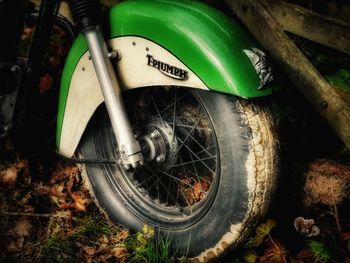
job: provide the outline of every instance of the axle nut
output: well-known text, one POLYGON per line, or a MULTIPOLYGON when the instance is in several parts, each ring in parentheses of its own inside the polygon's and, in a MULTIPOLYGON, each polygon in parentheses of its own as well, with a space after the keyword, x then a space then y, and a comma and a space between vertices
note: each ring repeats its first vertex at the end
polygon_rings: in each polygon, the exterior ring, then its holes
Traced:
POLYGON ((160 133, 156 130, 154 130, 150 135, 150 136, 152 139, 156 139, 160 137, 160 133))
POLYGON ((156 160, 158 163, 163 162, 165 161, 165 157, 162 153, 161 155, 157 156, 156 160))

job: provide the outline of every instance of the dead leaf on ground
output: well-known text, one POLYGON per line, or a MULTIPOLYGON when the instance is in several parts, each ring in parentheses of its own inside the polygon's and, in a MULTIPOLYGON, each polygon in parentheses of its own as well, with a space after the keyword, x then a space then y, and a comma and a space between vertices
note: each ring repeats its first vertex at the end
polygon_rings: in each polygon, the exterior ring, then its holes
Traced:
POLYGON ((27 204, 23 206, 24 210, 24 213, 33 213, 34 211, 34 207, 30 205, 27 205, 27 204))
POLYGON ((110 242, 110 241, 106 235, 102 235, 98 240, 99 243, 102 244, 109 244, 110 242))
POLYGON ((1 171, 0 172, 0 182, 6 185, 8 185, 10 186, 15 184, 17 179, 18 171, 18 170, 15 166, 11 166, 1 171))
POLYGON ((112 250, 114 256, 120 260, 125 259, 127 258, 128 254, 128 250, 124 245, 121 245, 114 247, 112 250))
POLYGON ((33 192, 39 195, 48 195, 51 191, 50 187, 42 184, 42 182, 41 182, 35 186, 34 187, 33 192))
POLYGON ((322 159, 323 160, 317 160, 309 164, 309 165, 305 174, 305 182, 304 189, 305 197, 303 201, 305 206, 309 207, 320 203, 326 205, 337 205, 342 203, 344 199, 349 198, 348 194, 350 190, 350 167, 345 165, 340 164, 334 161, 322 159))
POLYGON ((19 238, 14 241, 12 241, 6 246, 6 250, 11 253, 15 253, 21 251, 23 248, 24 242, 24 238, 22 237, 19 238))
POLYGON ((75 178, 78 182, 78 176, 80 173, 79 167, 70 165, 68 166, 58 166, 52 174, 51 179, 51 183, 56 183, 59 181, 65 180, 68 178, 75 178))
POLYGON ((32 227, 31 223, 28 220, 24 219, 17 222, 14 228, 9 231, 8 234, 9 235, 13 237, 13 240, 6 246, 6 250, 9 252, 13 253, 18 252, 22 250, 24 245, 25 237, 29 237, 32 227))
POLYGON ((96 253, 96 248, 94 247, 89 246, 81 243, 80 242, 76 242, 77 247, 79 247, 80 253, 79 253, 82 257, 84 262, 88 263, 92 263, 95 255, 96 253))
POLYGON ((263 255, 259 257, 259 262, 262 263, 287 263, 287 258, 288 252, 286 249, 279 241, 275 240, 269 240, 267 243, 267 249, 265 250, 263 255))
POLYGON ((118 233, 111 237, 111 241, 110 246, 113 246, 111 251, 112 255, 116 257, 121 262, 126 262, 127 257, 128 255, 128 251, 124 244, 124 242, 129 236, 130 235, 128 230, 127 229, 123 229, 120 231, 118 231, 118 233))
POLYGON ((93 201, 88 198, 84 198, 82 197, 80 192, 75 192, 77 193, 71 193, 70 195, 72 199, 73 202, 67 202, 60 204, 59 205, 59 209, 74 209, 81 212, 86 212, 86 206, 90 204, 93 201))
POLYGON ((27 220, 25 219, 20 221, 19 221, 11 231, 10 229, 10 233, 13 235, 20 237, 26 237, 30 235, 30 231, 32 227, 31 223, 27 220))
POLYGON ((122 230, 117 233, 117 234, 112 237, 113 244, 114 243, 122 243, 126 238, 130 236, 130 234, 128 230, 126 229, 122 229, 122 230))
POLYGON ((110 254, 101 254, 103 255, 99 255, 97 259, 97 262, 101 263, 105 263, 110 262, 110 259, 114 256, 110 254))
POLYGON ((270 219, 267 220, 267 221, 261 224, 257 227, 255 232, 256 232, 255 236, 248 241, 245 246, 246 248, 259 247, 263 242, 265 238, 265 237, 269 236, 271 231, 277 224, 274 220, 270 219))
POLYGON ((39 87, 39 93, 42 95, 48 93, 48 92, 51 88, 53 84, 53 79, 51 75, 47 73, 45 75, 40 78, 39 87))
POLYGON ((23 171, 24 174, 29 174, 29 167, 28 160, 23 159, 19 161, 18 161, 16 165, 17 169, 23 171))
POLYGON ((86 207, 85 205, 86 201, 79 195, 77 194, 73 194, 72 192, 71 196, 74 201, 75 208, 79 211, 85 212, 86 211, 86 207))
POLYGON ((313 258, 314 260, 313 254, 310 249, 306 248, 303 249, 298 253, 297 258, 299 261, 307 263, 305 262, 313 262, 313 258))
POLYGON ((19 205, 23 205, 23 206, 27 204, 28 204, 29 201, 32 196, 32 194, 30 190, 25 196, 21 198, 21 199, 18 203, 19 205))
POLYGON ((60 206, 61 204, 66 202, 67 195, 64 191, 64 183, 60 184, 54 185, 50 188, 50 196, 53 202, 60 206))
POLYGON ((350 240, 350 232, 346 232, 342 234, 342 237, 344 241, 350 240))
POLYGON ((206 195, 206 193, 209 189, 210 185, 210 181, 208 177, 205 177, 201 178, 201 182, 192 177, 183 177, 179 180, 181 181, 180 187, 186 201, 188 205, 192 205, 204 199, 206 195))

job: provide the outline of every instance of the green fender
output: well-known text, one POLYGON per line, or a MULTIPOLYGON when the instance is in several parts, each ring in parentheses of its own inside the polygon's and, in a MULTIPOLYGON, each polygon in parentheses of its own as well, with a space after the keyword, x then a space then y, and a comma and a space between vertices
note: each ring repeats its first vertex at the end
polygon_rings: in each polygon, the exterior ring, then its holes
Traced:
MULTIPOLYGON (((272 93, 272 88, 268 87, 258 90, 260 79, 249 58, 243 50, 259 46, 255 40, 237 23, 220 12, 200 2, 189 0, 182 0, 178 2, 171 0, 130 0, 117 5, 110 10, 110 38, 125 36, 136 36, 145 38, 163 47, 174 55, 186 66, 211 90, 232 94, 244 98, 251 98, 265 96, 272 93)), ((84 38, 80 35, 76 40, 67 58, 65 67, 63 72, 60 92, 57 128, 57 145, 59 145, 65 109, 71 78, 80 59, 88 49, 84 38)))

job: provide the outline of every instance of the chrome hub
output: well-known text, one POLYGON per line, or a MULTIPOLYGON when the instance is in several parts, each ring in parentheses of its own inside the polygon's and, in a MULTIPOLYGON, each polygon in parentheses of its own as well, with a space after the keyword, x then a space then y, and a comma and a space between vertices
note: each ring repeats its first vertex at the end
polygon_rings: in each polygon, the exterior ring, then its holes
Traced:
POLYGON ((167 169, 171 166, 176 164, 177 158, 178 141, 177 140, 173 130, 170 125, 165 122, 157 119, 143 127, 144 128, 143 132, 144 136, 140 140, 141 147, 145 162, 153 162, 162 167, 162 169, 167 169))

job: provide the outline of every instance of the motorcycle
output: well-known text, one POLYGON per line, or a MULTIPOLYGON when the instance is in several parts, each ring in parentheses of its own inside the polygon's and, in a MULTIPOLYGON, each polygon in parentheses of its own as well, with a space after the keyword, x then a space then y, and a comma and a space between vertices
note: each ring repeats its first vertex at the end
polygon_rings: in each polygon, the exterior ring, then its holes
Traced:
MULTIPOLYGON (((254 39, 236 22, 219 11, 202 2, 191 0, 178 2, 167 0, 128 0, 116 5, 109 10, 108 23, 103 25, 98 0, 70 0, 69 4, 75 26, 56 15, 60 1, 43 0, 29 59, 23 70, 14 63, 2 63, 1 70, 14 79, 14 93, 19 93, 19 101, 25 96, 22 86, 31 78, 51 26, 57 22, 69 32, 79 31, 66 59, 61 80, 57 118, 56 147, 59 154, 81 163, 82 172, 98 206, 112 221, 125 225, 134 230, 140 230, 145 224, 153 227, 172 242, 178 253, 196 262, 210 261, 244 240, 267 210, 276 185, 278 170, 278 141, 276 137, 274 121, 268 109, 258 98, 269 96, 273 91, 273 75, 264 53, 254 39)), ((13 120, 22 104, 17 101, 16 106, 7 111, 6 120, 13 120)), ((7 121, 2 126, 3 130, 8 130, 11 122, 7 121)))

